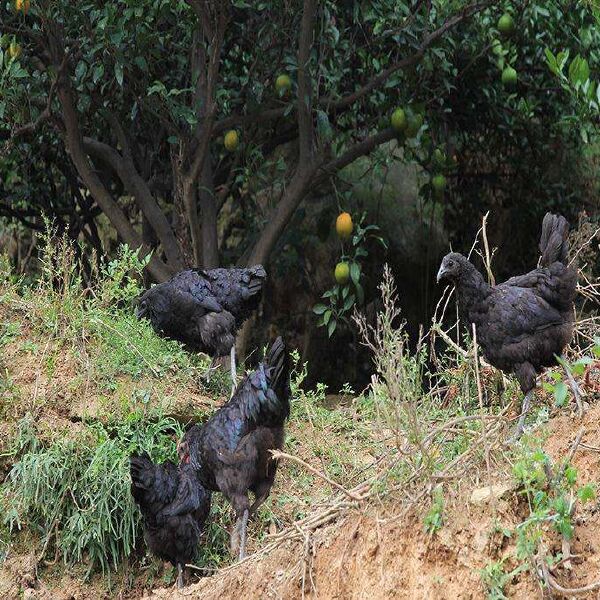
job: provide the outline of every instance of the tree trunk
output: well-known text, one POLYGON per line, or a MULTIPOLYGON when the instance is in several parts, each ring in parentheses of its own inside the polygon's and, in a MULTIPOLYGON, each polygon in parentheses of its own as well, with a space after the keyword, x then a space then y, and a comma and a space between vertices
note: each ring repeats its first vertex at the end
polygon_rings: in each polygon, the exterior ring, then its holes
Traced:
POLYGON ((200 202, 202 221, 202 257, 203 259, 202 266, 207 269, 219 267, 217 223, 217 205, 215 196, 211 158, 210 155, 206 157, 200 180, 198 193, 200 202))
POLYGON ((312 166, 301 168, 296 172, 274 212, 261 234, 251 253, 247 264, 250 266, 257 264, 266 264, 272 251, 298 206, 301 202, 308 191, 314 170, 312 166))

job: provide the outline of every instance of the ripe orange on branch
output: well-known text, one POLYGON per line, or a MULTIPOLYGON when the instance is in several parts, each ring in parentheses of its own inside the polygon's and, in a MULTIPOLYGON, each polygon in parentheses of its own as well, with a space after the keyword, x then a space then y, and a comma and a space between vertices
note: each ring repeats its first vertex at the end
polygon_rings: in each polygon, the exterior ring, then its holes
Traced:
POLYGON ((339 237, 344 240, 349 238, 353 230, 353 224, 351 216, 348 212, 343 212, 336 218, 336 231, 339 237))

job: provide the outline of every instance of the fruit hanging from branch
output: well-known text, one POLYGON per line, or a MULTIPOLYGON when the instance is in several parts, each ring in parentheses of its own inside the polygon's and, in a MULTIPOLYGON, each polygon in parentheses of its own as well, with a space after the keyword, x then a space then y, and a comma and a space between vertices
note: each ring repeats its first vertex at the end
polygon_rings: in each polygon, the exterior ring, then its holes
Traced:
POLYGON ((351 216, 348 212, 343 212, 336 218, 336 231, 339 237, 343 240, 347 240, 352 233, 353 229, 353 224, 351 216))
POLYGON ((238 134, 236 130, 230 130, 225 134, 224 141, 224 145, 227 151, 234 152, 238 148, 239 142, 239 138, 238 134))
POLYGON ((435 196, 439 198, 439 197, 443 196, 444 190, 445 192, 447 182, 446 181, 446 177, 442 174, 437 174, 432 178, 431 183, 435 196))
POLYGON ((391 119, 391 123, 392 127, 397 133, 401 133, 405 131, 408 124, 406 114, 403 108, 396 108, 392 114, 391 119))
POLYGON ((512 17, 509 13, 504 13, 500 18, 497 25, 499 31, 505 36, 509 36, 513 34, 515 28, 514 21, 512 17))
POLYGON ((15 8, 17 12, 23 12, 24 15, 27 15, 28 12, 30 7, 30 0, 15 0, 15 8))
POLYGON ((335 279, 338 284, 343 285, 349 281, 350 277, 350 268, 347 262, 340 262, 336 265, 334 273, 335 279))
POLYGON ((518 79, 517 72, 513 67, 507 66, 502 72, 501 80, 503 85, 508 88, 515 87, 518 79))
POLYGON ((287 96, 291 89, 292 85, 291 78, 286 74, 280 74, 276 79, 275 83, 275 87, 277 92, 279 96, 287 96))

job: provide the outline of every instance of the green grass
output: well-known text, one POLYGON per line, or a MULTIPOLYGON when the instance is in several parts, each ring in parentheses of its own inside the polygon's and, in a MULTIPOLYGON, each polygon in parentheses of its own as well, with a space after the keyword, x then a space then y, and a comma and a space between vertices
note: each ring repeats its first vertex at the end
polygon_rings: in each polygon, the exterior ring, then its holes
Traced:
POLYGON ((35 421, 28 416, 18 423, 18 433, 11 450, 16 460, 2 488, 1 498, 5 523, 13 533, 25 527, 39 533, 42 547, 49 551, 52 547, 68 565, 83 562, 89 566, 88 575, 96 566, 106 571, 131 553, 140 534, 139 514, 130 493, 129 456, 135 452, 146 452, 156 461, 177 460, 172 436, 182 435, 181 426, 175 421, 157 414, 147 414, 140 411, 131 413, 127 420, 108 424, 87 423, 73 432, 57 430, 49 441, 37 428, 35 421))

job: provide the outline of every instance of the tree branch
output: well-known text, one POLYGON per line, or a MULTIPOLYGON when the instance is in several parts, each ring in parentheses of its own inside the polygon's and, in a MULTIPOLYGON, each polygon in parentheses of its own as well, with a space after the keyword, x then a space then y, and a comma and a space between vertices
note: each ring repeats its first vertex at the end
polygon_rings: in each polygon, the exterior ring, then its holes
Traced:
POLYGON ((315 10, 315 0, 304 0, 304 5, 299 39, 298 62, 298 81, 297 102, 300 163, 309 161, 313 151, 314 134, 312 116, 312 90, 309 67, 310 55, 313 39, 313 22, 315 10))
POLYGON ((396 134, 393 129, 389 128, 361 141, 348 148, 342 155, 327 163, 318 167, 318 173, 313 183, 319 183, 326 178, 335 174, 340 170, 353 162, 360 157, 368 154, 383 143, 390 141, 395 138, 396 134))
POLYGON ((345 108, 356 102, 387 81, 389 77, 398 71, 413 65, 419 62, 428 48, 430 46, 452 28, 458 24, 489 5, 490 1, 470 5, 466 7, 458 14, 452 17, 445 22, 437 29, 425 36, 420 45, 416 53, 395 63, 370 80, 363 86, 354 92, 336 100, 330 97, 323 98, 320 103, 335 111, 345 108))
MULTIPOLYGON (((101 159, 113 169, 129 192, 134 198, 138 206, 154 230, 163 247, 169 264, 173 270, 182 270, 184 266, 183 257, 175 236, 166 217, 154 199, 146 183, 136 170, 130 155, 124 147, 124 155, 119 154, 116 150, 107 144, 88 137, 83 137, 83 145, 87 153, 101 159)), ((120 129, 120 124, 116 124, 116 120, 113 115, 110 120, 120 129)), ((120 134, 124 135, 122 129, 120 134)))
MULTIPOLYGON (((69 78, 64 72, 59 74, 57 84, 58 98, 61 104, 65 129, 65 145, 82 180, 99 206, 115 228, 121 239, 132 248, 140 248, 143 257, 149 253, 151 249, 143 244, 141 237, 135 230, 117 203, 112 197, 92 167, 85 151, 69 78)), ((148 270, 156 280, 161 281, 167 280, 172 274, 171 269, 153 254, 148 265, 148 270)))

